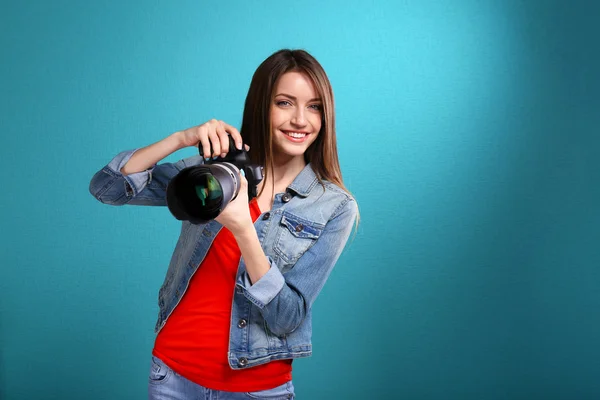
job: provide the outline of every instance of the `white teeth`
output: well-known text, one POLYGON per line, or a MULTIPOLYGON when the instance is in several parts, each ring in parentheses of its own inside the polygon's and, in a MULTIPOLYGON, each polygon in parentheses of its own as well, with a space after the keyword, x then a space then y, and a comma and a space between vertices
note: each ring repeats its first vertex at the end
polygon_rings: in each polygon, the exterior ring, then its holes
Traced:
POLYGON ((302 138, 306 136, 308 134, 304 133, 290 132, 285 132, 286 135, 296 138, 302 138))

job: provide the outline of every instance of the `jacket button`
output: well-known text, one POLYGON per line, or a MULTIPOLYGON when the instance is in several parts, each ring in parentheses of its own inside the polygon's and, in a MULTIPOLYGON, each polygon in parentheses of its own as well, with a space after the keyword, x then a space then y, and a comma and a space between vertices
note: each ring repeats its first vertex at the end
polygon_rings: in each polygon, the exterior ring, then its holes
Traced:
POLYGON ((282 201, 285 203, 289 202, 291 199, 291 195, 289 193, 285 193, 282 197, 282 201))
POLYGON ((243 357, 242 356, 239 360, 239 365, 241 366, 245 366, 249 363, 248 362, 247 358, 243 357))
POLYGON ((295 231, 297 232, 301 232, 302 231, 304 227, 303 228, 303 224, 299 224, 295 227, 295 231))
POLYGON ((270 212, 267 212, 263 215, 262 220, 268 220, 270 217, 270 212))
POLYGON ((247 321, 244 319, 240 319, 238 322, 238 328, 243 328, 247 326, 247 321))

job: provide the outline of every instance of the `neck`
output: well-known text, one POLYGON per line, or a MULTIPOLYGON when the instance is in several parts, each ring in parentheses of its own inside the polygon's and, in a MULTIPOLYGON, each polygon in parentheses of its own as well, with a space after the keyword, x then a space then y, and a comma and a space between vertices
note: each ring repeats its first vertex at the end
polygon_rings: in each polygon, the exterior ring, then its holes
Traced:
POLYGON ((286 187, 290 185, 299 173, 303 170, 306 165, 306 163, 303 156, 297 156, 295 157, 276 157, 274 160, 274 171, 270 171, 266 174, 267 176, 259 185, 258 189, 260 190, 262 186, 265 186, 266 190, 270 191, 271 186, 274 184, 276 192, 285 190, 286 187))

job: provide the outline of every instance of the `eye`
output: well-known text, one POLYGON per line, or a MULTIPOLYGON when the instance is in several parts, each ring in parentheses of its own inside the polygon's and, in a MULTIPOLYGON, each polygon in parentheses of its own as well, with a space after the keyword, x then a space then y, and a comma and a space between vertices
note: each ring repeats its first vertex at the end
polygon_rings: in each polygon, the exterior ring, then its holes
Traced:
POLYGON ((314 110, 321 111, 322 109, 322 105, 320 104, 314 104, 310 106, 308 107, 310 107, 314 109, 314 110))
POLYGON ((280 106, 291 105, 291 103, 289 101, 285 100, 280 100, 276 102, 276 105, 280 106))

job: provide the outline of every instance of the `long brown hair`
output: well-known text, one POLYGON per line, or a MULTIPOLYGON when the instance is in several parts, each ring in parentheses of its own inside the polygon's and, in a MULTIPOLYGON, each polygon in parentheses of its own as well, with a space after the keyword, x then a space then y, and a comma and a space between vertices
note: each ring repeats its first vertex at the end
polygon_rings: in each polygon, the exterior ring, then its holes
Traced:
MULTIPOLYGON (((304 155, 306 163, 310 163, 321 185, 326 180, 338 186, 351 195, 350 191, 344 185, 338 158, 335 124, 334 100, 333 91, 329 80, 323 68, 317 60, 307 52, 303 50, 282 49, 274 53, 262 62, 253 75, 245 104, 241 129, 241 134, 244 140, 250 147, 249 155, 253 163, 264 166, 264 173, 265 177, 274 170, 272 136, 270 120, 270 113, 274 98, 277 82, 283 74, 294 71, 305 73, 312 81, 322 100, 322 124, 321 129, 315 140, 306 151, 304 155)), ((356 226, 359 218, 357 215, 356 226)))

